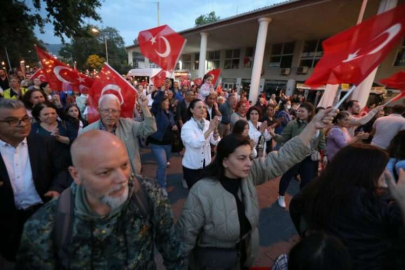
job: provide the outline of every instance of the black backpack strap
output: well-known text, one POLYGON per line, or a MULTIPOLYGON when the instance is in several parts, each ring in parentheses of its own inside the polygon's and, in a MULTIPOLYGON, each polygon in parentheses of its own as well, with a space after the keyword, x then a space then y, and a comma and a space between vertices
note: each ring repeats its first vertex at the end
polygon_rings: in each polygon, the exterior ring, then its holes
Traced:
POLYGON ((69 257, 65 248, 69 243, 71 239, 73 226, 74 210, 74 198, 70 188, 65 189, 59 197, 55 222, 54 233, 54 240, 56 248, 57 256, 60 263, 61 269, 69 269, 69 257))

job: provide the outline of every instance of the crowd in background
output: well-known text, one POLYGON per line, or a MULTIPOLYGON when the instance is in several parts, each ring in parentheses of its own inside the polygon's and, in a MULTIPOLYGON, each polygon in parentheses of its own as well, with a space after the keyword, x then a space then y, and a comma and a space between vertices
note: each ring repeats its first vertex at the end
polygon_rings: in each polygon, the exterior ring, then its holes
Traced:
MULTIPOLYGON (((83 141, 94 139, 115 141, 94 130, 106 131, 122 141, 124 152, 128 157, 128 164, 120 165, 125 174, 142 174, 140 147, 149 147, 157 162, 156 181, 160 189, 148 191, 155 206, 155 228, 161 241, 159 248, 169 269, 178 269, 186 263, 192 270, 214 267, 209 261, 212 256, 222 256, 221 263, 243 269, 253 264, 259 244, 257 227, 260 212, 255 186, 280 176, 278 205, 286 209, 285 194, 291 181, 299 181, 301 191, 293 199, 289 208, 292 221, 303 240, 293 248, 289 254, 278 257, 273 269, 394 269, 405 262, 400 254, 404 249, 403 229, 405 165, 405 105, 396 105, 389 109, 377 104, 361 117, 362 108, 355 99, 345 103, 338 113, 329 108, 316 108, 301 95, 286 96, 284 90, 267 98, 263 93, 253 105, 247 98, 248 93, 234 89, 216 91, 211 82, 213 77, 205 76, 201 86, 184 84, 168 79, 163 86, 156 88, 151 84, 138 84, 131 78, 126 78, 137 87, 138 98, 132 119, 120 117, 120 102, 114 94, 103 95, 97 104, 101 119, 89 125, 87 121, 87 92, 63 92, 50 89, 48 83, 35 78, 32 82, 18 74, 9 77, 0 69, 0 86, 2 90, 0 101, 0 146, 3 163, 0 168, 9 181, 0 190, 1 232, 7 239, 1 240, 0 249, 2 257, 15 262, 17 251, 22 267, 41 269, 46 263, 35 257, 32 249, 45 244, 32 239, 51 216, 37 214, 26 227, 19 247, 24 224, 44 203, 58 196, 74 182, 78 186, 83 185, 85 191, 74 189, 75 194, 100 188, 76 179, 72 167, 80 168, 72 144, 83 145, 83 141), (190 192, 177 225, 178 236, 168 239, 174 228, 167 206, 156 206, 163 200, 168 206, 166 173, 172 153, 182 154, 183 184, 190 192)), ((132 265, 128 246, 125 255, 114 256, 115 265, 132 265)), ((90 260, 100 266, 107 260, 100 249, 90 260)), ((118 209, 124 202, 99 199, 112 209, 118 209)), ((76 268, 87 267, 83 262, 71 262, 76 268)), ((144 261, 146 270, 150 265, 138 256, 137 261, 144 261)), ((56 208, 43 206, 48 212, 56 208)), ((124 241, 128 229, 123 228, 124 241)), ((86 212, 90 206, 84 203, 86 212)), ((92 243, 90 250, 96 249, 92 243)), ((103 238, 96 235, 97 241, 103 238)))

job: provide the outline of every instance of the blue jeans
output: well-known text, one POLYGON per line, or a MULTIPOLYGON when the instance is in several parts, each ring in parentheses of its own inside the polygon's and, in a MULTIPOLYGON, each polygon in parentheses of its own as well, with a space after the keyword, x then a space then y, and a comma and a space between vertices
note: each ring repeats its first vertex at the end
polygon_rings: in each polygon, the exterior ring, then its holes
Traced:
POLYGON ((405 160, 399 160, 394 158, 390 158, 388 163, 386 167, 388 168, 388 169, 392 174, 394 176, 396 181, 398 181, 399 173, 399 169, 401 168, 405 170, 405 160))
POLYGON ((150 143, 149 145, 153 154, 154 155, 156 159, 158 164, 158 168, 156 173, 156 177, 159 185, 162 188, 166 188, 167 185, 166 180, 166 173, 167 163, 170 158, 172 145, 160 145, 152 144, 150 143))

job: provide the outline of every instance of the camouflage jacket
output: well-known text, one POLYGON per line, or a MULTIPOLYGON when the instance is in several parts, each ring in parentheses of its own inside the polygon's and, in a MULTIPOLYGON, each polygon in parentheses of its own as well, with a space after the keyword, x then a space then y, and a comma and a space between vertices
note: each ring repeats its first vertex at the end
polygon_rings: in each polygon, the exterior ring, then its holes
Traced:
MULTIPOLYGON (((183 264, 179 238, 175 230, 170 204, 157 186, 148 182, 142 182, 146 192, 153 203, 153 212, 151 216, 152 222, 143 218, 136 206, 130 203, 130 197, 120 211, 115 215, 105 218, 85 218, 77 214, 76 206, 71 242, 68 250, 70 269, 156 269, 154 258, 154 245, 162 255, 166 269, 181 269, 183 264)), ((58 269, 59 265, 53 237, 54 224, 59 200, 55 199, 45 205, 30 218, 25 225, 17 261, 17 269, 58 269)), ((72 186, 72 191, 75 195, 78 190, 77 186, 72 186)))

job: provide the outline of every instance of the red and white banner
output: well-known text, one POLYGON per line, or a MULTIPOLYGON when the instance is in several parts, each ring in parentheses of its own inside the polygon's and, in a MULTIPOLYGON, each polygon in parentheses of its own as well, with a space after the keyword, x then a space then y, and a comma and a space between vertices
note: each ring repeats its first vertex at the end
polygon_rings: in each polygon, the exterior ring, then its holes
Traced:
POLYGON ((153 77, 151 79, 155 88, 159 88, 165 84, 166 80, 166 71, 162 69, 162 70, 153 77))
POLYGON ((218 79, 220 75, 221 71, 221 69, 214 69, 212 70, 208 72, 207 71, 207 76, 208 74, 211 75, 213 77, 212 82, 211 82, 213 86, 215 86, 218 79))
POLYGON ((103 67, 91 88, 90 87, 88 102, 88 119, 89 123, 97 121, 100 117, 98 110, 98 102, 101 96, 107 94, 113 94, 117 96, 120 102, 121 106, 121 117, 129 118, 133 118, 133 113, 134 107, 137 97, 137 93, 136 89, 117 72, 110 66, 106 62, 103 67))
POLYGON ((171 72, 173 71, 184 47, 187 40, 173 30, 167 25, 163 25, 158 27, 146 30, 140 32, 138 36, 138 40, 141 52, 144 56, 153 62, 158 65, 164 70, 171 72))
POLYGON ((387 87, 400 90, 402 92, 401 93, 386 103, 385 105, 389 103, 397 101, 405 97, 405 73, 404 71, 400 71, 388 78, 380 80, 381 83, 383 84, 387 87))
POLYGON ((47 80, 44 70, 42 68, 38 68, 34 74, 32 76, 31 74, 30 80, 35 80, 33 79, 38 78, 42 81, 40 82, 47 82, 47 80))
POLYGON ((401 5, 396 8, 371 18, 362 23, 336 35, 326 40, 322 43, 324 55, 316 66, 312 75, 305 83, 313 87, 325 84, 331 84, 350 83, 355 85, 359 85, 386 57, 391 50, 400 42, 405 33, 405 5, 401 5))
POLYGON ((35 46, 37 53, 42 65, 42 69, 45 71, 44 74, 52 90, 61 91, 67 91, 69 90, 82 92, 84 90, 90 89, 94 81, 93 79, 79 72, 68 66, 64 63, 56 59, 55 57, 35 46))

